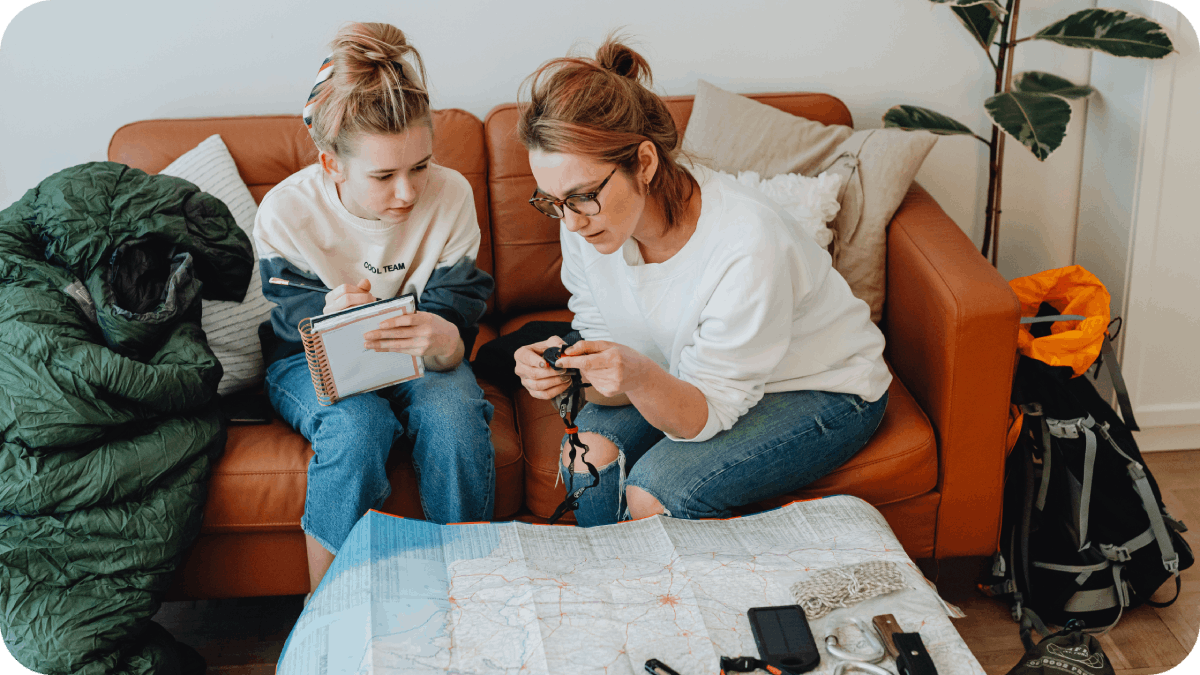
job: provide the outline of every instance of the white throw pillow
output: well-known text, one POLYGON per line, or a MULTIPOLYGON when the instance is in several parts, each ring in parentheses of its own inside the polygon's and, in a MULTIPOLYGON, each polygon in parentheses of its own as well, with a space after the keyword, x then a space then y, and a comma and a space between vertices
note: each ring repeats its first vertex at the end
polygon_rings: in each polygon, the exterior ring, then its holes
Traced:
MULTIPOLYGON (((826 172, 812 178, 798 173, 780 174, 768 179, 762 179, 755 171, 741 171, 733 178, 741 184, 756 189, 780 206, 798 222, 801 230, 811 237, 823 248, 828 248, 833 240, 833 231, 826 225, 837 216, 840 207, 838 198, 843 176, 826 172)), ((725 175, 734 177, 727 172, 717 172, 725 175)))
MULTIPOLYGON (((210 347, 222 365, 224 372, 217 391, 222 395, 260 384, 264 377, 264 365, 257 331, 260 324, 269 319, 272 303, 263 297, 256 253, 255 262, 245 299, 241 302, 204 300, 202 324, 210 347)), ((257 210, 257 205, 239 174, 233 158, 219 135, 213 135, 174 161, 159 173, 187 180, 225 203, 239 226, 253 242, 252 230, 257 210)))

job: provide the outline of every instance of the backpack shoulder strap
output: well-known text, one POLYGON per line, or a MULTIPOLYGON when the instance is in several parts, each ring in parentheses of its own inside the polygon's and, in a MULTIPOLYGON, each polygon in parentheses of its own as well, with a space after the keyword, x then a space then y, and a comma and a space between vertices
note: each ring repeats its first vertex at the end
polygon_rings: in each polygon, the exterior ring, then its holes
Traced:
POLYGON ((1105 332, 1101 347, 1102 361, 1108 368, 1112 384, 1117 397, 1122 419, 1127 427, 1132 431, 1140 431, 1134 417, 1127 388, 1109 336, 1105 332))

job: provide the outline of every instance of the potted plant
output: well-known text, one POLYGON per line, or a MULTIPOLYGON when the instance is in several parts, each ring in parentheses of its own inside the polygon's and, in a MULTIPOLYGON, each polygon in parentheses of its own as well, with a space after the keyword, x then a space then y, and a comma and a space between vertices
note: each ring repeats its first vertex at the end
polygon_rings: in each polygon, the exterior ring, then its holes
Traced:
POLYGON ((1021 0, 985 0, 930 0, 935 3, 948 5, 986 53, 995 73, 995 94, 983 103, 992 122, 990 138, 976 134, 966 125, 933 110, 909 105, 896 105, 883 116, 884 126, 913 130, 925 130, 937 134, 974 136, 989 147, 989 180, 982 254, 997 265, 1004 152, 1006 136, 1000 130, 1018 140, 1043 162, 1063 141, 1072 110, 1067 100, 1086 97, 1096 92, 1091 86, 1077 85, 1050 72, 1028 71, 1013 75, 1013 52, 1018 44, 1032 40, 1046 40, 1070 47, 1101 51, 1115 56, 1160 59, 1174 52, 1173 44, 1162 26, 1151 20, 1119 10, 1089 9, 1076 12, 1023 38, 1016 37, 1021 0))

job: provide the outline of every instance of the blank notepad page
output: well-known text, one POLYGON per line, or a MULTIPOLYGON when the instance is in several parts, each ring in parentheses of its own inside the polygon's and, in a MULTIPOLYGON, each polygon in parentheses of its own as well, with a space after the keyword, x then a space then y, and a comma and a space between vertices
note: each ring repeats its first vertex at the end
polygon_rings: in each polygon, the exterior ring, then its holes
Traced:
POLYGON ((333 378, 340 397, 376 388, 387 383, 406 379, 417 374, 413 355, 397 352, 378 352, 363 348, 365 333, 377 329, 382 321, 397 314, 387 313, 339 326, 321 333, 333 378))

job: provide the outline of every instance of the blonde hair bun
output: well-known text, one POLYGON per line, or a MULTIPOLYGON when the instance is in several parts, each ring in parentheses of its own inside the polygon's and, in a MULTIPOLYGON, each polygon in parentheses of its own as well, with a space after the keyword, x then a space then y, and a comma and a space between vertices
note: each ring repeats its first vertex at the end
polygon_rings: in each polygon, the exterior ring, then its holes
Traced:
POLYGON ((330 59, 332 71, 327 83, 314 93, 311 135, 318 148, 335 154, 344 151, 351 136, 358 133, 401 133, 414 124, 428 122, 430 113, 425 69, 420 55, 401 30, 390 23, 349 23, 340 29, 332 42, 330 59))

